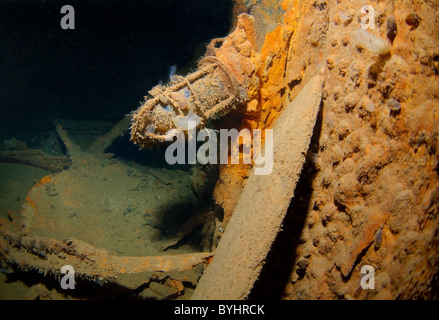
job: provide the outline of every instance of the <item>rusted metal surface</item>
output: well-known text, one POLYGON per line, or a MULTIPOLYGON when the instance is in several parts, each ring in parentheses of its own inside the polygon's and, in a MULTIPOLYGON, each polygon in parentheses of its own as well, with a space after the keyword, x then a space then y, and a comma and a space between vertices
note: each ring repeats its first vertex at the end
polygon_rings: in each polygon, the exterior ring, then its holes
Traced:
MULTIPOLYGON (((11 265, 25 271, 35 270, 41 273, 59 277, 62 266, 69 265, 74 267, 75 275, 83 279, 118 283, 118 277, 122 275, 132 275, 146 273, 180 271, 188 270, 202 264, 209 262, 213 254, 208 252, 159 256, 134 257, 130 256, 117 256, 109 254, 106 250, 97 248, 77 239, 68 239, 61 241, 35 236, 31 237, 20 233, 8 232, 0 223, 0 261, 4 264, 11 265)), ((143 278, 138 278, 138 286, 147 281, 143 278)))
POLYGON ((0 151, 0 162, 11 163, 15 163, 22 164, 51 171, 52 172, 60 172, 66 169, 70 166, 72 162, 70 158, 66 156, 59 156, 47 155, 44 151, 40 150, 25 149, 25 150, 0 151))

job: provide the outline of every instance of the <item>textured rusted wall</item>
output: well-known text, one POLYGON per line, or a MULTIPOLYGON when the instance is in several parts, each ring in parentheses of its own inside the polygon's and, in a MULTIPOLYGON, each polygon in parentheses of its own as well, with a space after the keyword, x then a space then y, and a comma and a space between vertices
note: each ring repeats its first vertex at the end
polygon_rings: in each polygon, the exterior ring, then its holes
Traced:
MULTIPOLYGON (((311 77, 320 72, 325 80, 322 109, 318 125, 308 157, 310 161, 301 179, 308 179, 310 187, 307 194, 297 193, 296 197, 305 199, 308 203, 292 209, 294 215, 303 215, 304 223, 299 239, 290 239, 294 252, 283 251, 273 271, 265 270, 264 276, 267 283, 276 276, 276 269, 292 268, 283 296, 287 299, 322 298, 366 299, 433 298, 439 262, 438 248, 439 234, 438 211, 439 189, 438 179, 439 91, 438 81, 439 29, 436 17, 439 9, 436 2, 410 3, 403 1, 373 3, 376 13, 376 29, 368 31, 387 42, 387 21, 392 14, 396 19, 397 33, 388 56, 380 56, 359 48, 354 34, 360 27, 362 1, 322 1, 263 1, 251 8, 251 1, 241 1, 241 8, 245 7, 266 20, 257 22, 257 34, 267 32, 260 50, 261 57, 258 72, 260 82, 257 97, 247 105, 247 112, 241 127, 258 128, 270 127, 287 102, 291 101, 311 77), (361 268, 364 264, 375 267, 375 290, 364 290, 360 288, 361 268), (294 255, 293 266, 281 265, 285 259, 294 255), (280 6, 285 13, 281 18, 271 13, 280 6)), ((225 206, 226 220, 230 215, 246 177, 242 168, 223 167, 215 193, 216 200, 225 206)))

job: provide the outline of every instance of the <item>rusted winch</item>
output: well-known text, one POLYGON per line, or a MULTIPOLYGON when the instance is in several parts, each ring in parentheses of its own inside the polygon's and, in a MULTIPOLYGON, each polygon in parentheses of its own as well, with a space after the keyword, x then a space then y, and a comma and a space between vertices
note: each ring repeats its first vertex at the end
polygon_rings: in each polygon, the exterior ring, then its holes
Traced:
POLYGON ((165 86, 157 85, 148 92, 150 96, 139 109, 132 114, 131 140, 142 149, 154 143, 165 141, 168 131, 172 129, 188 130, 188 121, 195 121, 199 129, 203 128, 209 119, 223 116, 242 103, 248 101, 248 82, 249 75, 254 75, 254 68, 249 74, 248 65, 253 66, 252 46, 246 37, 245 27, 243 23, 227 38, 213 40, 208 47, 208 55, 199 62, 197 71, 189 74, 185 77, 173 75, 169 84, 165 86))

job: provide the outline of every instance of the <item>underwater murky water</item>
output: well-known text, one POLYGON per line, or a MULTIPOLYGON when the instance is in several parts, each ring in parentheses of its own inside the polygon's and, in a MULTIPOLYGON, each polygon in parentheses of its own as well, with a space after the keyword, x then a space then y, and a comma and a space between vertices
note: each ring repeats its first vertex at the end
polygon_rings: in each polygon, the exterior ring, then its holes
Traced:
MULTIPOLYGON (((230 1, 212 4, 208 1, 145 1, 141 2, 117 1, 70 1, 76 12, 76 29, 64 31, 60 26, 60 4, 54 0, 41 3, 27 1, 3 1, 0 5, 0 219, 13 231, 62 242, 68 239, 77 239, 116 256, 129 256, 133 257, 175 255, 212 250, 212 238, 218 219, 218 212, 209 208, 211 194, 217 175, 217 168, 185 165, 170 166, 165 161, 163 146, 141 151, 129 141, 127 122, 117 135, 110 138, 105 136, 128 114, 138 107, 149 89, 160 81, 167 82, 169 66, 177 65, 177 73, 186 73, 194 67, 209 39, 228 34, 230 7, 230 1), (98 138, 104 138, 109 146, 99 151, 92 147, 98 138)), ((12 293, 1 292, 1 298, 14 297, 12 293)))

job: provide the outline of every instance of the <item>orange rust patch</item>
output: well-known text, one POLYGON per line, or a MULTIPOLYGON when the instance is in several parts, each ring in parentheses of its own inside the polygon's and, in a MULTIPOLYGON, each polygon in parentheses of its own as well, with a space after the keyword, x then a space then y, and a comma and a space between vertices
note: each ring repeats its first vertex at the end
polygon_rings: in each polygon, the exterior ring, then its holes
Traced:
POLYGON ((99 262, 99 266, 103 268, 106 268, 107 267, 107 263, 106 259, 107 260, 106 258, 101 258, 103 259, 99 262))
POLYGON ((166 284, 171 287, 176 289, 179 293, 180 292, 184 290, 184 287, 181 281, 179 281, 172 279, 168 278, 166 281, 166 284))
POLYGON ((206 260, 206 266, 207 266, 212 262, 213 258, 213 256, 209 256, 211 257, 207 257, 206 260))
POLYGON ((53 176, 54 175, 47 175, 45 176, 38 181, 33 188, 37 187, 38 186, 46 184, 52 182, 53 176))
POLYGON ((30 194, 28 194, 25 199, 25 203, 26 203, 36 210, 37 209, 36 205, 33 201, 30 196, 30 194))
POLYGON ((54 176, 52 175, 46 175, 37 182, 30 190, 26 196, 24 203, 25 204, 27 204, 33 208, 37 213, 37 207, 33 200, 32 201, 31 195, 33 191, 45 184, 51 183, 54 176))
POLYGON ((146 269, 149 268, 150 264, 150 260, 147 258, 143 261, 142 266, 142 267, 146 269))

